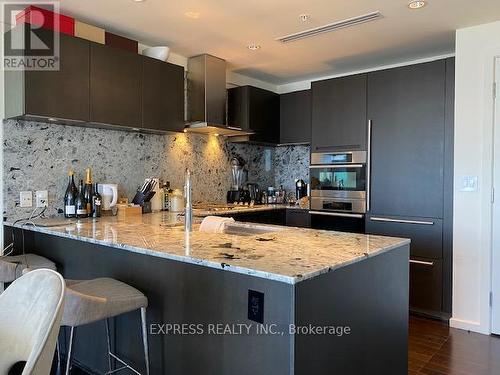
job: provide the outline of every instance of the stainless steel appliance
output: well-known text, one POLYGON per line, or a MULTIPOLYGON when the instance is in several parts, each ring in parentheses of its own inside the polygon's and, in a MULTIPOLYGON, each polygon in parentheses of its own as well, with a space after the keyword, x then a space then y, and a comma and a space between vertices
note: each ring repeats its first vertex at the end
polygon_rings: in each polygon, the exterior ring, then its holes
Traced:
POLYGON ((358 232, 364 232, 364 216, 366 212, 367 166, 367 151, 349 151, 347 152, 337 152, 315 153, 311 154, 310 177, 311 200, 310 211, 312 218, 312 226, 320 229, 328 229, 358 232))
POLYGON ((297 201, 306 196, 307 196, 307 183, 305 183, 305 181, 301 179, 297 179, 295 184, 296 188, 295 194, 295 198, 297 201))
POLYGON ((188 101, 188 120, 184 131, 205 134, 215 134, 228 137, 243 136, 254 133, 251 131, 245 131, 233 124, 226 124, 226 61, 217 57, 206 54, 202 54, 188 59, 188 101))

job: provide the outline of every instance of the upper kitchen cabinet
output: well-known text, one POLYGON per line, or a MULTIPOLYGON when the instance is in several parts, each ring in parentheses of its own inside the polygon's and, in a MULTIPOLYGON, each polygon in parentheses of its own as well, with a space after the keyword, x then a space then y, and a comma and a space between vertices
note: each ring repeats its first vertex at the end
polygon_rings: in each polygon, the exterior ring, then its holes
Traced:
POLYGON ((312 82, 312 133, 311 152, 336 151, 366 150, 367 131, 366 102, 367 76, 366 74, 352 76, 312 82))
POLYGON ((141 128, 142 120, 141 92, 142 70, 142 56, 128 51, 91 42, 90 57, 90 121, 95 123, 115 125, 137 128, 141 128))
POLYGON ((311 90, 304 90, 280 95, 280 144, 305 144, 311 142, 311 90))
POLYGON ((147 57, 143 57, 142 88, 142 105, 143 127, 152 130, 181 132, 184 128, 184 67, 167 63, 147 57))
MULTIPOLYGON (((83 121, 89 121, 89 42, 84 40, 72 37, 65 34, 60 34, 60 58, 59 70, 51 71, 44 70, 36 71, 5 71, 5 78, 6 92, 10 93, 5 98, 5 114, 7 118, 21 117, 45 120, 51 118, 66 120, 83 121)), ((6 46, 11 45, 11 33, 19 33, 23 31, 20 25, 5 35, 6 46)), ((38 37, 43 40, 44 36, 50 40, 52 32, 40 28, 37 32, 38 37)), ((23 34, 27 37, 31 34, 27 32, 23 34)))
POLYGON ((280 143, 280 102, 279 95, 273 92, 251 86, 242 86, 228 89, 228 126, 240 127, 244 130, 252 131, 256 134, 249 135, 249 141, 258 143, 275 144, 280 143))
POLYGON ((443 218, 444 178, 445 106, 445 60, 427 63, 370 73, 368 77, 368 117, 371 122, 371 208, 371 214, 437 218, 443 218))

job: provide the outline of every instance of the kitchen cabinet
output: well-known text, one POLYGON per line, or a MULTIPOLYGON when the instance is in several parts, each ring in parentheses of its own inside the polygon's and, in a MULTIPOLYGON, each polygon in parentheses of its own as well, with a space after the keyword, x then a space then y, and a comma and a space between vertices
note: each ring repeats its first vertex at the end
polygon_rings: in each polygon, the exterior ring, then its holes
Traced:
POLYGON ((350 76, 320 81, 312 82, 312 137, 311 142, 312 152, 335 151, 366 150, 367 130, 367 118, 366 114, 367 106, 367 74, 350 76))
POLYGON ((441 259, 443 255, 443 223, 441 219, 426 219, 411 217, 392 217, 373 215, 366 215, 366 232, 370 234, 377 234, 389 236, 407 238, 411 239, 410 254, 415 257, 421 257, 437 259, 441 259))
POLYGON ((291 208, 292 209, 286 209, 286 226, 298 227, 305 228, 311 228, 311 216, 308 210, 299 209, 295 209, 291 208))
POLYGON ((255 132, 246 141, 258 143, 271 144, 278 144, 280 141, 280 106, 279 95, 273 92, 252 86, 242 86, 234 88, 228 89, 228 126, 232 126, 255 132))
POLYGON ((430 315, 440 316, 442 311, 443 289, 442 261, 434 259, 418 258, 411 257, 410 262, 410 278, 409 282, 410 288, 409 298, 410 308, 412 311, 424 313, 430 315))
POLYGON ((278 209, 276 210, 259 211, 249 212, 238 212, 230 215, 237 221, 244 222, 258 223, 262 224, 285 225, 286 222, 285 209, 278 209))
POLYGON ((311 142, 311 90, 304 90, 280 95, 280 144, 306 144, 311 142))
POLYGON ((142 58, 143 62, 142 77, 142 115, 143 117, 142 126, 147 129, 179 132, 184 129, 184 67, 164 62, 144 56, 142 58))
POLYGON ((142 56, 128 51, 95 43, 90 43, 90 121, 95 123, 115 125, 136 128, 140 128, 142 123, 141 89, 142 79, 142 56))
POLYGON ((444 181, 445 81, 445 60, 368 73, 368 118, 371 122, 371 205, 370 209, 373 214, 437 218, 443 218, 444 181))
POLYGON ((368 118, 371 123, 371 180, 369 192, 370 198, 369 212, 366 216, 366 233, 411 238, 410 289, 410 307, 412 311, 447 319, 451 315, 452 281, 452 241, 453 231, 452 208, 453 196, 454 58, 370 73, 368 74, 367 93, 368 118))
MULTIPOLYGON (((59 70, 53 71, 5 71, 5 78, 6 94, 5 111, 6 118, 20 117, 44 120, 51 118, 78 121, 89 121, 89 65, 90 47, 87 41, 64 34, 60 34, 60 58, 59 70)), ((10 44, 10 34, 23 31, 20 26, 5 34, 5 43, 10 44)), ((52 31, 41 29, 37 31, 39 35, 46 34, 49 38, 52 31)), ((25 36, 29 36, 28 31, 25 36)))

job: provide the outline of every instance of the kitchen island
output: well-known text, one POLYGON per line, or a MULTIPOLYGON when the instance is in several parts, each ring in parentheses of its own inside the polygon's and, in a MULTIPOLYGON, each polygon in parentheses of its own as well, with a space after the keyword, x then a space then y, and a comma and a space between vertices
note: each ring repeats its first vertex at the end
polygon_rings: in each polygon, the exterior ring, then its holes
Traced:
MULTIPOLYGON (((348 374, 404 374, 407 368, 408 275, 409 241, 404 239, 254 224, 233 223, 224 234, 201 233, 195 223, 192 233, 186 234, 174 215, 156 213, 128 218, 107 217, 96 220, 89 219, 50 226, 42 222, 24 226, 26 250, 54 260, 64 277, 72 279, 112 277, 130 284, 145 293, 149 300, 148 317, 152 374, 348 374)), ((104 325, 98 322, 77 329, 75 361, 88 370, 102 372, 107 368, 104 325)), ((113 319, 112 330, 116 351, 133 362, 139 368, 143 368, 138 313, 133 312, 113 319)))

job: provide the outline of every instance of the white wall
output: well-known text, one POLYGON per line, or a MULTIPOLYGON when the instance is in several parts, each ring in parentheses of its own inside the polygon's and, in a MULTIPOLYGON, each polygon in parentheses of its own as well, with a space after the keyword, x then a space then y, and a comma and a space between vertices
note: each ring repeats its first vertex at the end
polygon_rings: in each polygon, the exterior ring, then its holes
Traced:
POLYGON ((493 102, 494 56, 500 56, 500 21, 474 27, 456 30, 456 66, 455 137, 454 160, 455 164, 454 217, 453 291, 453 312, 450 324, 455 327, 490 334, 490 318, 489 295, 491 288, 491 212, 492 158, 493 102), (478 192, 460 192, 462 176, 478 176, 478 192))

